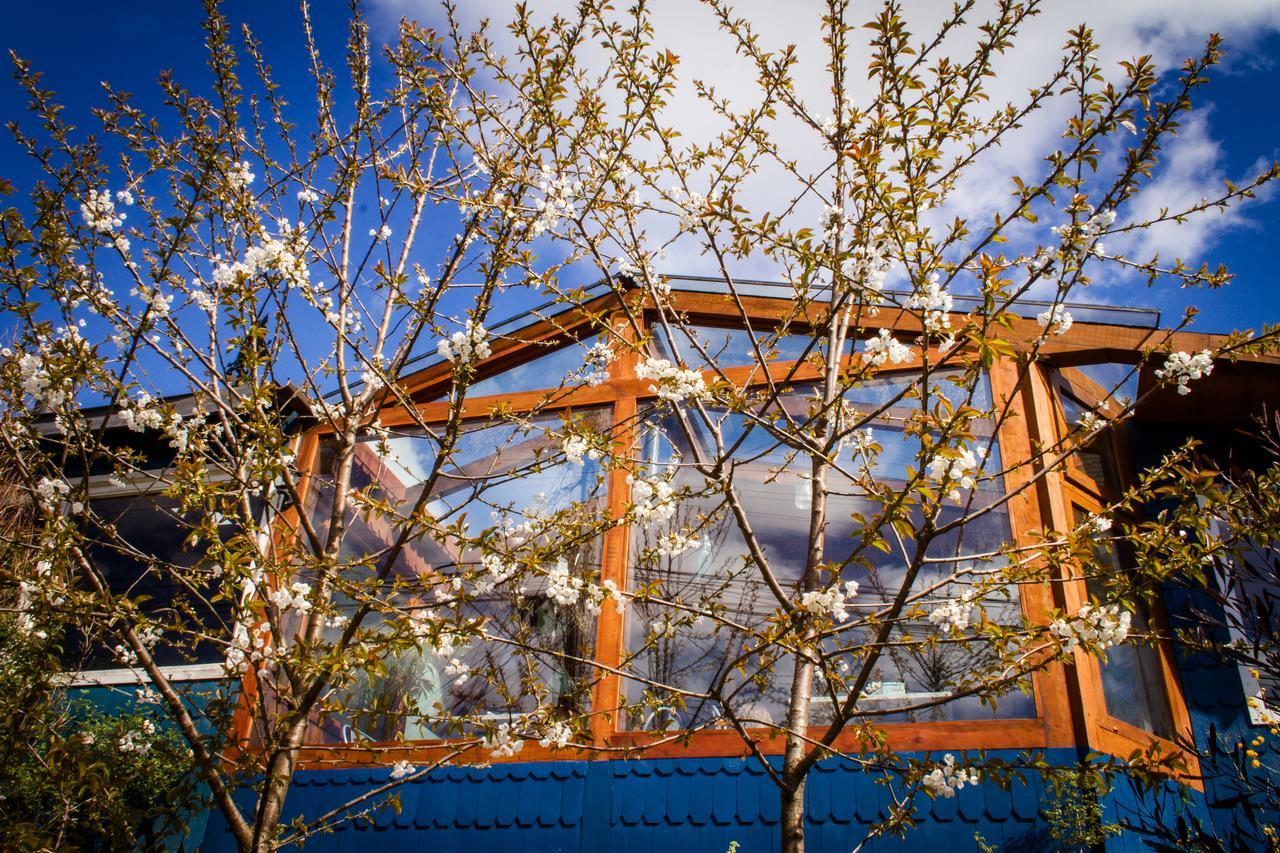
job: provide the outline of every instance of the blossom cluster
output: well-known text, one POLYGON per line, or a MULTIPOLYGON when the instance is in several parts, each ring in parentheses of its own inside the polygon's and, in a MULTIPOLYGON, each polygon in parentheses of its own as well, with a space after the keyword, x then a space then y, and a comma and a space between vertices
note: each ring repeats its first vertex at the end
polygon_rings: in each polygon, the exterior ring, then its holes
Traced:
MULTIPOLYGON (((302 254, 294 243, 292 234, 282 233, 283 239, 267 236, 258 243, 247 248, 242 261, 229 261, 219 258, 212 269, 212 280, 217 286, 228 287, 265 273, 275 273, 290 287, 305 289, 310 286, 310 273, 302 254)), ((208 310, 201 297, 193 291, 193 300, 208 310)))
POLYGON ((712 222, 713 218, 709 209, 706 196, 697 192, 685 192, 680 186, 672 186, 672 196, 680 206, 681 212, 679 223, 681 231, 692 231, 701 226, 707 226, 712 222))
POLYGON ((1190 393, 1189 382, 1212 374, 1213 360, 1212 353, 1207 349, 1195 354, 1189 354, 1185 352, 1176 352, 1169 355, 1163 367, 1154 371, 1157 377, 1175 382, 1178 395, 1186 395, 1190 393))
POLYGON ((524 743, 510 723, 502 723, 493 731, 485 735, 482 741, 483 748, 487 750, 495 757, 514 757, 523 749, 524 743))
POLYGON ((405 759, 394 763, 390 773, 390 779, 393 781, 398 781, 408 777, 416 772, 417 768, 405 759))
POLYGON ((70 487, 64 480, 45 477, 40 480, 35 489, 38 501, 43 508, 54 513, 60 509, 62 501, 69 492, 70 487))
POLYGON ((649 390, 661 399, 677 403, 690 399, 699 399, 705 396, 707 391, 702 375, 699 371, 680 367, 663 358, 648 357, 636 367, 637 378, 652 380, 654 384, 650 385, 649 390))
POLYGON ((880 329, 878 336, 867 340, 865 346, 864 358, 874 365, 879 366, 889 363, 896 365, 913 362, 915 357, 913 352, 910 348, 896 340, 887 329, 880 329))
POLYGON ((631 487, 631 498, 634 515, 638 521, 662 521, 671 517, 675 509, 674 488, 668 479, 660 476, 647 477, 636 477, 630 474, 627 479, 631 487))
POLYGON ((933 273, 924 287, 916 292, 906 303, 907 308, 923 311, 923 324, 926 331, 940 334, 949 330, 951 326, 949 314, 953 306, 953 296, 940 284, 937 273, 933 273))
POLYGON ((1064 650, 1070 652, 1081 646, 1087 649, 1106 649, 1124 641, 1129 633, 1131 625, 1131 613, 1115 604, 1096 607, 1091 604, 1084 604, 1073 619, 1057 619, 1049 626, 1050 633, 1061 641, 1064 650))
POLYGON ((584 435, 569 435, 562 441, 561 448, 568 462, 580 466, 584 464, 584 457, 593 461, 600 457, 600 451, 592 446, 590 440, 584 435))
POLYGON ((241 161, 238 163, 233 164, 228 173, 228 180, 232 187, 236 189, 243 189, 252 184, 256 177, 252 170, 251 164, 247 161, 241 161))
POLYGON ((544 196, 536 201, 537 216, 531 226, 531 235, 535 237, 556 227, 560 220, 572 218, 575 213, 573 197, 581 191, 582 183, 564 176, 555 176, 544 168, 537 186, 544 196))
POLYGON ((117 748, 124 753, 130 753, 145 754, 152 748, 151 738, 155 735, 156 727, 152 721, 143 719, 138 730, 129 730, 117 740, 117 748))
POLYGON ((605 599, 612 599, 619 614, 625 611, 625 601, 613 580, 606 580, 599 586, 571 574, 567 562, 561 557, 547 573, 546 594, 560 606, 572 606, 583 600, 587 611, 598 614, 605 599))
POLYGON ((1100 255, 1104 254, 1104 247, 1098 240, 1116 221, 1116 213, 1113 208, 1094 213, 1092 208, 1085 207, 1091 214, 1082 222, 1053 227, 1051 231, 1056 235, 1067 240, 1071 245, 1085 248, 1095 254, 1100 255))
POLYGON ((563 721, 552 721, 546 727, 543 733, 543 737, 537 742, 544 748, 564 749, 570 744, 573 734, 573 729, 569 724, 563 721))
POLYGON ((820 219, 820 226, 822 230, 824 240, 828 242, 834 242, 840 235, 845 226, 851 222, 852 218, 848 212, 842 208, 828 204, 824 204, 820 219))
POLYGON ((581 381, 592 388, 598 386, 609 380, 608 367, 614 358, 614 354, 607 341, 600 340, 593 344, 585 353, 583 370, 581 374, 581 381))
POLYGON ((301 615, 309 612, 312 606, 309 597, 312 589, 309 583, 301 582, 294 582, 288 587, 281 587, 271 592, 268 596, 269 600, 282 612, 291 609, 296 609, 301 615))
POLYGON ((484 554, 481 559, 481 567, 484 573, 480 580, 475 583, 474 589, 477 594, 484 595, 513 578, 519 571, 518 565, 508 563, 500 556, 493 554, 484 554))
POLYGON ((964 788, 966 784, 973 785, 979 784, 981 778, 978 769, 957 767, 955 757, 949 753, 944 756, 944 761, 923 777, 921 781, 923 786, 932 796, 946 799, 954 797, 956 791, 964 788))
MULTIPOLYGON (((109 190, 90 190, 88 197, 80 206, 81 216, 89 228, 98 233, 109 233, 122 226, 127 215, 116 210, 115 202, 109 190)), ((130 205, 133 200, 132 195, 126 191, 117 194, 117 200, 130 205)))
POLYGON ((422 648, 428 649, 441 658, 451 659, 460 653, 460 649, 467 643, 467 637, 442 622, 431 609, 419 608, 407 614, 406 619, 410 632, 422 648))
POLYGON ((971 590, 966 592, 956 599, 950 599, 932 610, 929 615, 929 621, 945 633, 958 633, 964 631, 972 625, 973 620, 974 600, 977 594, 971 590))
POLYGON ((799 605, 801 609, 818 614, 827 614, 836 622, 844 622, 848 617, 847 609, 852 599, 857 596, 859 585, 856 581, 848 581, 842 585, 836 584, 822 590, 807 591, 802 594, 799 605))
POLYGON ((1037 321, 1046 334, 1063 335, 1074 325, 1072 315, 1064 309, 1063 305, 1054 305, 1037 316, 1037 321))
POLYGON ((947 489, 946 496, 952 500, 959 500, 961 491, 971 489, 975 486, 978 469, 978 461, 974 451, 959 445, 955 457, 949 457, 937 454, 927 463, 927 477, 941 487, 947 489))
POLYGON ((843 266, 843 272, 848 281, 862 289, 864 299, 870 307, 867 313, 873 317, 879 310, 875 306, 879 303, 886 276, 893 262, 888 253, 888 243, 878 234, 873 234, 864 245, 860 245, 853 248, 843 266))
POLYGON ((246 660, 256 663, 266 663, 269 667, 272 644, 268 626, 264 625, 251 632, 243 623, 237 623, 234 628, 231 640, 226 654, 225 667, 231 673, 240 672, 246 660))
POLYGON ((460 364, 483 360, 491 356, 491 348, 488 342, 488 331, 480 324, 468 319, 464 331, 455 332, 449 338, 440 340, 437 346, 437 352, 443 359, 460 364))
POLYGON ((703 540, 699 537, 689 535, 682 531, 674 530, 658 536, 652 550, 658 556, 674 557, 702 546, 703 540))

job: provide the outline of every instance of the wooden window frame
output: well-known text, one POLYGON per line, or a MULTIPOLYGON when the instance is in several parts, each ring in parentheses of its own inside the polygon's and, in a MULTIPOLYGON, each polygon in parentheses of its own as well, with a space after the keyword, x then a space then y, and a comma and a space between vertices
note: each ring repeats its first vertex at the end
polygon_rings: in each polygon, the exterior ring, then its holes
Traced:
MULTIPOLYGON (((1147 602, 1148 623, 1161 636, 1156 645, 1164 692, 1169 705, 1174 735, 1170 737, 1159 736, 1109 714, 1102 682, 1101 665, 1096 655, 1078 649, 1074 654, 1073 675, 1082 713, 1085 743, 1094 750, 1124 759, 1138 751, 1153 751, 1182 760, 1185 769, 1177 775, 1183 781, 1201 790, 1198 759, 1194 749, 1194 731, 1181 685, 1167 614, 1160 598, 1147 602)), ((1099 483, 1069 460, 1045 479, 1057 494, 1050 511, 1054 528, 1065 531, 1074 528, 1073 505, 1096 515, 1132 483, 1133 471, 1127 442, 1118 429, 1110 428, 1104 434, 1115 484, 1099 483)), ((1048 372, 1036 366, 1040 393, 1047 398, 1040 408, 1047 416, 1040 435, 1045 447, 1060 445, 1070 434, 1074 426, 1067 423, 1061 395, 1066 393, 1105 416, 1116 409, 1105 398, 1107 392, 1080 371, 1068 368, 1048 372)), ((1073 613, 1089 601, 1085 579, 1075 574, 1062 578, 1060 608, 1073 613)))
MULTIPOLYGON (((621 730, 616 722, 623 707, 621 676, 613 672, 625 656, 625 616, 606 606, 598 616, 595 660, 602 668, 592 691, 591 748, 559 751, 527 741, 517 757, 463 756, 456 760, 510 761, 579 760, 584 756, 716 757, 745 755, 747 748, 738 732, 730 729, 666 733, 621 730)), ((1070 698, 1074 685, 1064 664, 1054 663, 1032 675, 1035 718, 881 723, 890 747, 899 750, 1042 749, 1079 746, 1077 710, 1070 698)), ((1010 413, 996 437, 1004 465, 1006 493, 1022 488, 1008 503, 1012 542, 1030 547, 1052 523, 1042 484, 1029 486, 1035 453, 1034 409, 1043 403, 1012 358, 1001 358, 987 370, 995 411, 1007 406, 1010 413)), ((612 405, 613 424, 632 424, 641 403, 654 397, 647 381, 635 378, 636 354, 629 350, 609 366, 609 379, 597 387, 576 387, 550 400, 546 389, 465 399, 461 415, 474 419, 541 406, 547 411, 612 405)), ((561 316, 539 321, 493 343, 494 353, 478 376, 485 379, 522 362, 521 356, 554 341, 559 346, 605 321, 631 343, 647 334, 647 314, 643 305, 623 307, 607 295, 564 313, 577 315, 566 322, 561 316)), ((689 323, 740 329, 744 311, 754 331, 768 330, 784 320, 799 329, 817 327, 822 319, 815 306, 798 312, 788 300, 764 297, 731 298, 724 294, 675 292, 670 301, 689 323)), ((403 760, 424 764, 457 750, 459 738, 401 744, 307 745, 299 751, 300 768, 361 767, 403 760)), ((435 363, 403 383, 418 418, 428 422, 443 420, 450 402, 437 398, 449 388, 451 365, 435 363)), ((605 533, 601 554, 601 577, 626 588, 629 554, 628 527, 623 524, 605 533)), ((1056 600, 1054 583, 1022 585, 1020 606, 1033 622, 1041 621, 1056 600)), ((255 690, 251 675, 246 675, 234 727, 240 743, 248 745, 255 690)), ((781 362, 766 367, 773 381, 803 382, 820 378, 820 371, 811 365, 781 362)), ((305 435, 298 449, 299 471, 312 472, 321 438, 330 430, 321 425, 305 435)), ((607 499, 609 511, 620 517, 629 501, 625 471, 611 471, 607 499)), ((906 312, 886 313, 881 324, 908 339, 920 334, 919 320, 906 312)), ((785 739, 774 730, 761 728, 746 732, 765 754, 781 754, 785 739)), ((762 384, 765 380, 758 365, 720 369, 730 381, 762 384)), ((404 408, 389 404, 379 415, 385 427, 404 426, 415 421, 404 408)), ((862 746, 854 732, 846 730, 833 743, 836 749, 856 750, 862 746)), ((283 516, 277 538, 296 525, 300 507, 290 507, 283 516)), ((615 446, 620 452, 630 447, 633 427, 615 430, 615 446)), ((918 373, 920 362, 881 369, 883 375, 918 373)), ((821 736, 826 727, 812 727, 809 736, 821 736)), ((308 495, 309 472, 299 485, 308 495)), ((858 358, 854 346, 841 359, 858 358)), ((930 364, 943 355, 931 348, 930 364)))

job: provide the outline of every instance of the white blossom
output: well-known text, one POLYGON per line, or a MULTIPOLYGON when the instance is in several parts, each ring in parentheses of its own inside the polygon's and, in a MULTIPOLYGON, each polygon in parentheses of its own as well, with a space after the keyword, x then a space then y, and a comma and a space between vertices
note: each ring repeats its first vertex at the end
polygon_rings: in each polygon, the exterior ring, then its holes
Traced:
POLYGON ((663 358, 648 357, 636 367, 637 378, 652 380, 649 390, 661 399, 676 403, 688 400, 700 399, 706 395, 707 389, 701 373, 695 370, 680 367, 663 358))
POLYGON ((147 753, 152 747, 151 739, 155 731, 155 725, 149 720, 143 720, 139 730, 129 730, 117 740, 117 747, 121 752, 143 754, 147 753))
POLYGON ((851 600, 857 595, 859 584, 855 581, 849 581, 842 585, 836 584, 822 590, 807 591, 802 594, 799 605, 801 609, 818 614, 827 614, 837 623, 845 621, 848 617, 847 608, 851 600))
POLYGON ((236 189, 243 189, 252 184, 256 177, 252 170, 251 164, 247 161, 241 161, 233 165, 228 174, 228 180, 232 187, 236 189))
POLYGON ((444 673, 453 679, 454 685, 460 687, 469 679, 471 671, 470 665, 464 662, 458 657, 452 657, 444 668, 444 673))
POLYGON ((394 763, 390 772, 390 779, 393 781, 398 781, 406 778, 416 772, 417 768, 405 759, 394 763))
POLYGON ((278 588, 268 595, 269 600, 281 611, 295 609, 300 613, 308 613, 312 607, 309 597, 311 590, 311 585, 304 582, 294 582, 291 586, 278 588))
POLYGON ((960 445, 954 458, 937 453, 931 458, 927 465, 927 477, 942 488, 947 489, 946 496, 952 500, 959 500, 961 491, 971 489, 975 486, 978 469, 978 460, 973 451, 960 445))
POLYGON ((167 296, 161 292, 158 286, 150 288, 135 288, 131 290, 131 294, 141 299, 150 309, 152 315, 161 318, 169 316, 173 299, 172 295, 167 296))
POLYGON ((878 337, 867 339, 865 346, 864 358, 876 366, 881 366, 887 363, 898 364, 911 363, 915 357, 913 352, 910 348, 896 340, 887 329, 880 329, 878 337))
POLYGON ((47 478, 41 478, 36 487, 36 492, 40 505, 49 511, 56 511, 60 508, 62 500, 69 492, 70 487, 64 480, 47 478))
POLYGON ((913 295, 906 303, 906 307, 924 312, 923 323, 926 331, 934 333, 943 333, 951 328, 949 313, 953 305, 953 296, 940 285, 937 273, 933 273, 924 287, 913 295))
POLYGON ((630 474, 627 479, 631 487, 631 498, 634 515, 638 521, 660 521, 670 518, 675 509, 674 489, 668 479, 661 477, 638 478, 630 474))
POLYGON ((966 784, 977 785, 981 781, 978 769, 957 767, 955 757, 949 753, 944 756, 943 764, 937 766, 922 778, 922 786, 933 796, 945 799, 954 797, 955 791, 963 789, 966 784))
POLYGON ((608 366, 614 360, 615 355, 607 341, 599 340, 586 351, 584 358, 584 365, 581 377, 583 382, 590 387, 597 387, 609 379, 608 366))
POLYGON ((561 219, 569 219, 575 215, 573 197, 581 191, 582 183, 564 176, 555 176, 544 168, 537 186, 544 196, 536 201, 537 215, 530 227, 531 235, 536 237, 545 232, 554 229, 561 219))
POLYGON ((614 581, 609 578, 601 582, 601 588, 606 598, 613 600, 616 612, 621 615, 625 613, 626 605, 625 597, 614 581))
POLYGON ((524 743, 513 731, 510 723, 502 723, 495 730, 484 737, 482 743, 483 748, 491 752, 494 757, 513 757, 522 750, 524 743))
POLYGON ((547 573, 547 595, 559 605, 564 606, 570 606, 577 603, 582 593, 585 581, 581 578, 570 575, 568 564, 562 557, 552 567, 547 573))
POLYGON ((484 595, 509 580, 517 574, 519 566, 508 563, 500 556, 493 554, 484 554, 481 559, 481 566, 484 572, 483 578, 475 583, 475 592, 480 595, 484 595))
POLYGON ((117 212, 109 190, 90 190, 88 198, 80 204, 80 213, 86 224, 93 231, 104 234, 109 233, 123 225, 123 221, 127 218, 126 214, 117 212))
POLYGON ((1061 335, 1066 333, 1073 324, 1072 315, 1064 309, 1063 305, 1055 305, 1036 316, 1037 321, 1047 334, 1061 335))
POLYGON ((569 746, 573 733, 572 727, 563 721, 554 721, 549 724, 543 732, 543 736, 539 741, 539 745, 545 748, 553 747, 557 749, 563 749, 569 746))
POLYGON ((318 202, 320 198, 319 194, 309 188, 305 188, 297 192, 297 201, 304 204, 318 202))
POLYGON ((600 450, 591 447, 590 441, 586 436, 578 435, 572 435, 565 438, 562 443, 561 448, 568 462, 580 466, 584 464, 584 456, 593 461, 600 457, 600 450))
POLYGON ((1108 533, 1112 528, 1113 524, 1112 520, 1103 516, 1095 515, 1090 515, 1082 524, 1082 528, 1087 531, 1102 533, 1108 533))
POLYGON ((1064 650, 1070 652, 1081 646, 1087 649, 1099 649, 1104 650, 1124 641, 1131 628, 1131 613, 1115 604, 1096 607, 1091 604, 1084 604, 1073 618, 1056 620, 1050 625, 1049 632, 1060 640, 1064 650))
POLYGON ((369 236, 381 241, 388 240, 392 235, 392 230, 389 225, 384 223, 378 229, 369 229, 369 236))
POLYGON ((696 536, 691 536, 681 531, 671 531, 659 535, 653 549, 656 554, 669 557, 675 557, 690 550, 695 549, 702 546, 702 540, 696 536))
POLYGON ((447 339, 440 340, 437 345, 437 352, 443 359, 460 364, 486 359, 491 353, 491 348, 487 340, 488 332, 481 324, 468 320, 464 331, 455 332, 447 339))
POLYGON ((967 591, 958 598, 947 601, 932 610, 928 617, 930 622, 946 633, 959 633, 970 627, 973 623, 973 616, 975 592, 967 591))
POLYGON ((1186 395, 1190 393, 1189 382, 1212 374, 1213 367, 1213 355, 1208 349, 1196 354, 1189 354, 1185 352, 1176 352, 1169 355, 1163 367, 1154 371, 1157 378, 1175 381, 1178 395, 1186 395))

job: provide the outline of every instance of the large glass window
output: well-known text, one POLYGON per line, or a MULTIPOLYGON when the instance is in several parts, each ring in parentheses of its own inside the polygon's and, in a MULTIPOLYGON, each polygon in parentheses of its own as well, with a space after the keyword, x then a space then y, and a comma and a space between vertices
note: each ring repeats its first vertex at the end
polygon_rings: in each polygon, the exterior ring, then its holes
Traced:
MULTIPOLYGON (((559 606, 537 581, 497 585, 488 591, 450 601, 451 579, 476 568, 484 552, 512 554, 522 548, 553 547, 575 576, 594 577, 599 569, 600 543, 591 526, 605 504, 605 476, 600 465, 588 458, 574 465, 557 452, 566 417, 580 430, 609 431, 606 410, 592 409, 565 416, 534 417, 519 422, 469 422, 433 478, 442 449, 439 438, 421 430, 402 431, 382 441, 364 440, 356 449, 353 485, 394 508, 397 517, 352 509, 343 554, 345 591, 377 588, 379 599, 393 606, 370 614, 364 625, 423 611, 468 623, 481 619, 488 642, 467 642, 444 656, 427 645, 389 656, 366 668, 356 682, 334 689, 311 730, 312 743, 435 739, 457 735, 456 720, 463 716, 475 721, 504 720, 545 707, 585 711, 594 674, 591 666, 597 617, 583 603, 559 606), (377 578, 407 514, 421 502, 436 533, 411 540, 380 582, 377 578), (582 541, 565 541, 563 531, 581 522, 582 541), (560 541, 548 542, 552 530, 559 530, 560 541)), ((332 504, 332 476, 321 476, 309 511, 323 534, 332 504)), ((331 449, 322 452, 320 471, 332 470, 331 449)), ((339 599, 339 609, 349 614, 356 608, 351 598, 339 599)), ((336 641, 342 629, 337 625, 325 630, 336 641)))
MULTIPOLYGON (((745 724, 782 724, 790 685, 790 657, 776 645, 762 644, 731 624, 761 629, 778 616, 778 602, 751 560, 739 525, 729 511, 723 494, 684 463, 712 452, 712 432, 703 424, 687 435, 674 417, 655 410, 643 423, 642 455, 650 476, 671 476, 672 485, 689 493, 673 517, 659 524, 637 524, 632 531, 630 581, 632 589, 649 595, 634 602, 628 616, 628 650, 639 678, 628 683, 629 714, 625 722, 631 728, 686 728, 714 724, 728 709, 745 724), (673 553, 669 544, 673 530, 697 536, 697 546, 673 553), (719 701, 693 700, 685 693, 702 693, 722 683, 719 701), (682 606, 712 610, 710 619, 682 610, 682 606)), ((774 575, 790 596, 796 596, 807 553, 811 503, 807 458, 791 455, 758 423, 738 414, 718 413, 715 426, 725 447, 733 447, 732 483, 774 575)), ((867 528, 885 507, 856 483, 856 473, 868 460, 846 448, 836 466, 851 476, 833 480, 823 537, 824 559, 845 580, 860 584, 847 624, 824 644, 835 672, 855 666, 877 623, 867 617, 882 608, 902 587, 913 543, 894 541, 887 553, 869 544, 867 528)), ((968 689, 983 649, 945 643, 904 644, 881 655, 859 709, 888 721, 1034 717, 1034 699, 1013 688, 991 708, 975 698, 955 698, 968 689)), ((905 417, 920 406, 920 375, 898 374, 851 390, 846 402, 862 410, 883 409, 872 425, 874 441, 884 449, 871 463, 874 480, 902 486, 909 466, 919 468, 919 441, 904 432, 905 417)), ((911 589, 923 590, 950 576, 957 566, 946 558, 996 551, 1011 536, 1007 515, 1002 508, 984 514, 929 544, 930 564, 916 576, 911 589)), ((1004 492, 998 478, 986 477, 943 509, 943 524, 996 501, 1004 492)), ((978 408, 989 406, 990 393, 984 377, 970 396, 956 374, 934 373, 927 392, 954 405, 969 399, 978 408)), ((814 689, 813 718, 818 725, 831 719, 835 701, 843 701, 841 685, 818 684, 814 689)), ((990 621, 1019 624, 1020 604, 1015 598, 991 597, 980 602, 990 621)), ((999 453, 988 421, 973 425, 986 472, 1000 471, 999 453)), ((931 636, 938 630, 926 617, 894 625, 894 638, 931 636)), ((802 420, 810 404, 811 389, 798 387, 777 405, 802 420)), ((957 583, 937 589, 917 606, 918 613, 964 592, 957 583)))
MULTIPOLYGON (((115 596, 126 596, 137 603, 142 615, 174 630, 164 630, 151 649, 158 666, 221 663, 225 651, 217 644, 199 639, 203 636, 217 635, 224 631, 231 607, 231 601, 219 595, 218 573, 214 566, 201 564, 205 549, 187 543, 193 518, 182 515, 178 501, 157 491, 115 489, 116 493, 90 499, 91 520, 85 530, 88 558, 104 577, 108 590, 115 596)), ((83 671, 115 668, 122 666, 112 648, 121 641, 110 626, 96 621, 91 633, 70 628, 62 643, 66 667, 83 671)))
MULTIPOLYGON (((1113 647, 1106 652, 1106 660, 1100 662, 1102 686, 1107 714, 1152 734, 1167 737, 1174 735, 1174 726, 1159 651, 1148 639, 1137 643, 1129 642, 1113 647)), ((1093 547, 1097 563, 1113 576, 1123 571, 1120 555, 1114 543, 1090 526, 1096 537, 1093 547)), ((1131 629, 1134 634, 1145 635, 1151 630, 1151 615, 1145 604, 1138 600, 1132 615, 1131 629)), ((1092 576, 1086 583, 1087 592, 1096 599, 1106 599, 1106 579, 1092 576)), ((1079 525, 1088 519, 1089 513, 1077 505, 1073 505, 1075 523, 1079 525)))

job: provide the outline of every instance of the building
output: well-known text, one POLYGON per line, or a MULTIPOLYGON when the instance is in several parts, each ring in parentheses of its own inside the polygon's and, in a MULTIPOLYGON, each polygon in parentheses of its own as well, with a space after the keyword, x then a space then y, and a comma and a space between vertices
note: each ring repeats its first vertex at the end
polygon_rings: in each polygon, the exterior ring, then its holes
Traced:
MULTIPOLYGON (((634 686, 612 672, 633 654, 633 666, 694 686, 730 651, 710 632, 690 628, 655 644, 647 640, 644 606, 552 620, 535 590, 516 607, 494 598, 485 615, 558 644, 568 656, 590 654, 605 672, 576 687, 587 669, 549 674, 566 684, 552 699, 591 713, 594 753, 526 744, 517 755, 445 767, 401 788, 402 809, 355 820, 308 843, 308 849, 467 850, 728 850, 769 850, 779 845, 777 790, 735 730, 705 726, 718 712, 707 704, 622 710, 637 700, 634 686), (655 730, 700 729, 691 736, 653 746, 655 730)), ((1031 544, 1039 530, 1067 528, 1113 501, 1141 469, 1190 434, 1203 438, 1212 452, 1255 461, 1245 432, 1263 407, 1280 401, 1280 359, 1248 356, 1220 363, 1185 396, 1156 387, 1155 366, 1132 368, 1149 348, 1196 352, 1219 344, 1217 336, 1163 330, 1154 311, 1072 305, 1073 327, 1039 345, 1040 360, 1027 364, 1016 357, 1044 332, 1033 316, 1046 306, 1028 304, 1010 332, 1016 351, 995 357, 977 388, 996 409, 1007 406, 1014 416, 975 426, 1014 474, 975 488, 979 500, 994 501, 1024 478, 1026 489, 955 549, 962 554, 1006 540, 1031 544), (1133 418, 1072 458, 1066 468, 1037 475, 1040 449, 1056 446, 1088 411, 1107 417, 1113 388, 1142 400, 1133 418)), ((1154 793, 1118 786, 1101 799, 1106 821, 1132 825, 1106 842, 1108 850, 1142 849, 1143 828, 1182 818, 1214 828, 1258 822, 1198 759, 1215 739, 1230 744, 1267 731, 1254 725, 1246 702, 1249 676, 1166 645, 1156 648, 1116 647, 1105 664, 1089 655, 1034 675, 1031 692, 1011 691, 994 710, 975 701, 953 702, 932 710, 902 712, 936 694, 938 677, 915 662, 888 662, 868 700, 897 714, 885 727, 893 749, 913 753, 988 750, 997 755, 1039 751, 1052 765, 1073 766, 1093 753, 1123 757, 1149 748, 1185 756, 1185 777, 1154 793)), ((804 361, 811 335, 774 339, 769 375, 751 367, 755 352, 743 319, 762 330, 784 320, 801 329, 805 320, 775 284, 745 283, 737 300, 696 279, 676 279, 671 299, 699 340, 671 340, 663 329, 646 327, 646 308, 602 288, 585 292, 580 308, 545 316, 535 311, 505 325, 465 402, 465 414, 482 419, 497 407, 560 423, 560 411, 572 411, 576 428, 604 435, 621 423, 655 466, 697 449, 645 440, 646 404, 653 393, 627 357, 564 392, 552 387, 585 363, 598 330, 626 317, 627 334, 652 332, 658 352, 697 367, 699 343, 736 383, 801 382, 817 375, 804 361)), ((441 661, 427 655, 351 688, 343 703, 316 718, 287 811, 310 820, 386 782, 393 760, 428 763, 449 747, 450 733, 394 710, 409 704, 497 718, 532 710, 524 698, 491 682, 460 684, 441 661), (390 744, 377 764, 348 745, 358 738, 390 744)), ((571 498, 610 512, 625 504, 626 476, 591 466, 536 465, 552 447, 548 437, 497 426, 474 431, 429 502, 452 511, 474 499, 476 479, 529 464, 536 472, 486 504, 528 506, 535 492, 551 504, 571 498)), ((903 839, 878 839, 866 849, 977 849, 980 840, 1006 850, 1053 849, 1045 813, 1060 796, 1031 779, 1005 792, 990 784, 965 787, 954 798, 922 799, 921 823, 903 839)), ((838 759, 818 765, 807 787, 808 847, 817 851, 853 849, 887 808, 889 791, 870 774, 838 759)), ((765 456, 743 463, 762 535, 785 563, 792 525, 807 512, 801 485, 768 474, 778 461, 765 456)), ((756 617, 753 588, 733 574, 734 542, 706 537, 698 550, 668 559, 662 571, 686 584, 719 583, 729 612, 756 617)), ((424 455, 410 430, 392 440, 402 452, 387 454, 371 439, 356 453, 360 480, 397 505, 420 497, 424 455)), ((637 582, 633 564, 645 532, 618 526, 572 555, 621 588, 637 582)), ((401 384, 427 423, 447 416, 450 365, 426 360, 401 384)), ((1036 619, 1055 607, 1074 613, 1090 594, 1088 583, 1063 576, 1058 583, 1027 586, 1013 606, 1036 619)), ((408 579, 469 559, 447 543, 421 539, 406 549, 394 572, 408 579)), ((915 453, 889 406, 873 426, 887 477, 915 453)), ((1185 594, 1155 602, 1135 619, 1164 629, 1189 612, 1185 594)), ((298 460, 320 475, 327 469, 324 428, 304 432, 298 460)), ((887 365, 863 406, 875 406, 919 368, 887 365)), ((778 720, 777 698, 765 686, 750 694, 752 719, 778 720)), ((390 534, 369 521, 353 532, 354 545, 374 553, 390 534)), ((876 321, 904 338, 920 331, 918 318, 886 313, 876 321)), ((215 813, 200 849, 235 849, 215 813)), ((410 419, 388 410, 382 424, 403 427, 410 419)), ((326 502, 321 475, 312 508, 326 502)), ((510 675, 518 683, 521 663, 513 654, 510 675)))

